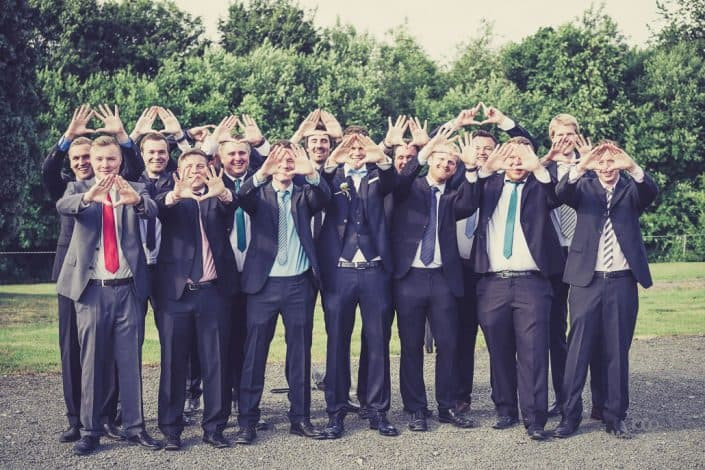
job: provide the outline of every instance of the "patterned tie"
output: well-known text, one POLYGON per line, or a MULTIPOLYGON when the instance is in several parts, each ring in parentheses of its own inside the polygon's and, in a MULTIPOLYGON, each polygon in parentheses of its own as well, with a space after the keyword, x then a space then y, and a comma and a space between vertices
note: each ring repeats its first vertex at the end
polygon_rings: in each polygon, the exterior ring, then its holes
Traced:
POLYGON ((603 257, 605 267, 607 271, 611 270, 613 262, 613 253, 614 233, 610 216, 611 202, 613 194, 613 190, 606 190, 607 211, 607 215, 604 227, 604 234, 603 257))
POLYGON ((511 183, 513 187, 509 203, 507 217, 505 226, 503 254, 506 259, 511 258, 513 249, 513 240, 515 225, 518 202, 518 189, 519 185, 524 183, 524 181, 515 182, 513 181, 505 181, 511 183))
POLYGON ((103 238, 104 260, 106 270, 112 273, 118 272, 119 263, 114 213, 112 205, 112 201, 109 192, 107 195, 107 200, 110 204, 103 204, 102 222, 103 226, 103 238))
MULTIPOLYGON (((243 252, 246 250, 247 246, 246 234, 245 225, 244 212, 242 208, 238 207, 235 212, 236 229, 237 239, 237 247, 238 251, 243 252)), ((241 179, 237 178, 235 181, 235 188, 236 192, 239 192, 241 183, 241 179)))
POLYGON ((471 216, 467 218, 465 229, 465 236, 470 240, 474 235, 475 230, 477 225, 478 211, 476 210, 471 216))
POLYGON ((577 215, 575 210, 567 205, 564 204, 558 207, 558 213, 560 229, 564 237, 568 239, 572 239, 574 235, 577 221, 577 215))
POLYGON ((429 220, 423 235, 420 255, 420 259, 425 266, 428 266, 434 260, 437 218, 437 214, 436 193, 440 190, 435 186, 431 186, 430 211, 429 220))
POLYGON ((289 191, 284 191, 279 193, 278 204, 279 213, 278 242, 277 261, 280 265, 284 265, 287 263, 288 255, 288 237, 287 239, 288 229, 287 225, 288 217, 288 209, 289 191))

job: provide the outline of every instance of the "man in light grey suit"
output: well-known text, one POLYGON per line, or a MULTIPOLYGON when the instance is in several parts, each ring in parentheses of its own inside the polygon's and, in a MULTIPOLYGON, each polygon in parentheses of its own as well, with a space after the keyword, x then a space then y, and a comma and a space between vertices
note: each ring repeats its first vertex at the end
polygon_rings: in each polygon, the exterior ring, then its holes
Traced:
POLYGON ((143 184, 126 182, 118 173, 122 159, 119 145, 113 137, 103 136, 91 142, 90 159, 95 178, 69 183, 63 197, 57 203, 58 213, 75 218, 75 225, 68 251, 57 281, 57 293, 74 300, 82 364, 81 437, 74 449, 77 455, 86 455, 97 448, 102 431, 100 424, 101 406, 105 399, 111 369, 104 366, 115 361, 117 365, 123 414, 123 426, 127 440, 155 450, 161 446, 145 432, 142 407, 140 363, 144 326, 141 318, 143 305, 148 295, 146 262, 140 238, 139 218, 154 218, 159 210, 143 184))

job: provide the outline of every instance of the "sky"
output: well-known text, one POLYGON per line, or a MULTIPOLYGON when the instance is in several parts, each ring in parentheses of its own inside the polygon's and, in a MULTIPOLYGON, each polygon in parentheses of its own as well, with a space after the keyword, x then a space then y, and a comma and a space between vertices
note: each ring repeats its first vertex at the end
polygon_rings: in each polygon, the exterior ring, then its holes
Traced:
MULTIPOLYGON (((384 39, 387 32, 400 26, 406 21, 410 32, 433 58, 440 61, 450 60, 454 57, 458 45, 477 35, 480 30, 482 18, 494 24, 495 42, 496 46, 521 39, 532 34, 541 26, 557 26, 577 18, 596 1, 586 0, 492 0, 488 1, 464 0, 387 0, 298 0, 299 5, 305 9, 316 8, 315 23, 318 27, 333 26, 339 17, 341 22, 351 24, 360 32, 366 31, 380 39, 384 39)), ((658 29, 659 22, 655 0, 604 0, 605 10, 617 23, 630 45, 644 45, 650 36, 649 25, 658 29)), ((209 37, 218 40, 217 23, 218 18, 227 14, 228 0, 174 0, 177 5, 194 15, 202 17, 209 37)))

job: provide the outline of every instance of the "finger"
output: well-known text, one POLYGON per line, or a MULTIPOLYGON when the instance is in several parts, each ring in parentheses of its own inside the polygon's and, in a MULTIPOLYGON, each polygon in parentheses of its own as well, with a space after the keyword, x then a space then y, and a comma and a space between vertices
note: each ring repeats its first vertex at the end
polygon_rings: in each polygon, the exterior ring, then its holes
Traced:
POLYGON ((115 105, 114 108, 114 117, 118 118, 119 120, 119 110, 118 105, 115 105))
POLYGON ((392 126, 392 121, 390 116, 388 116, 388 129, 392 129, 393 125, 392 126))

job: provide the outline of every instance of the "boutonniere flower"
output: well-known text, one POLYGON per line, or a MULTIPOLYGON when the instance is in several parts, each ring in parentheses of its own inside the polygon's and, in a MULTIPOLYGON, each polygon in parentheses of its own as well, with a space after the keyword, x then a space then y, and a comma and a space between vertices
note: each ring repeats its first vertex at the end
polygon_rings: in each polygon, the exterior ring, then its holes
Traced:
POLYGON ((350 188, 347 182, 342 182, 339 187, 340 191, 337 192, 333 195, 343 194, 349 199, 351 199, 350 190, 350 188))

